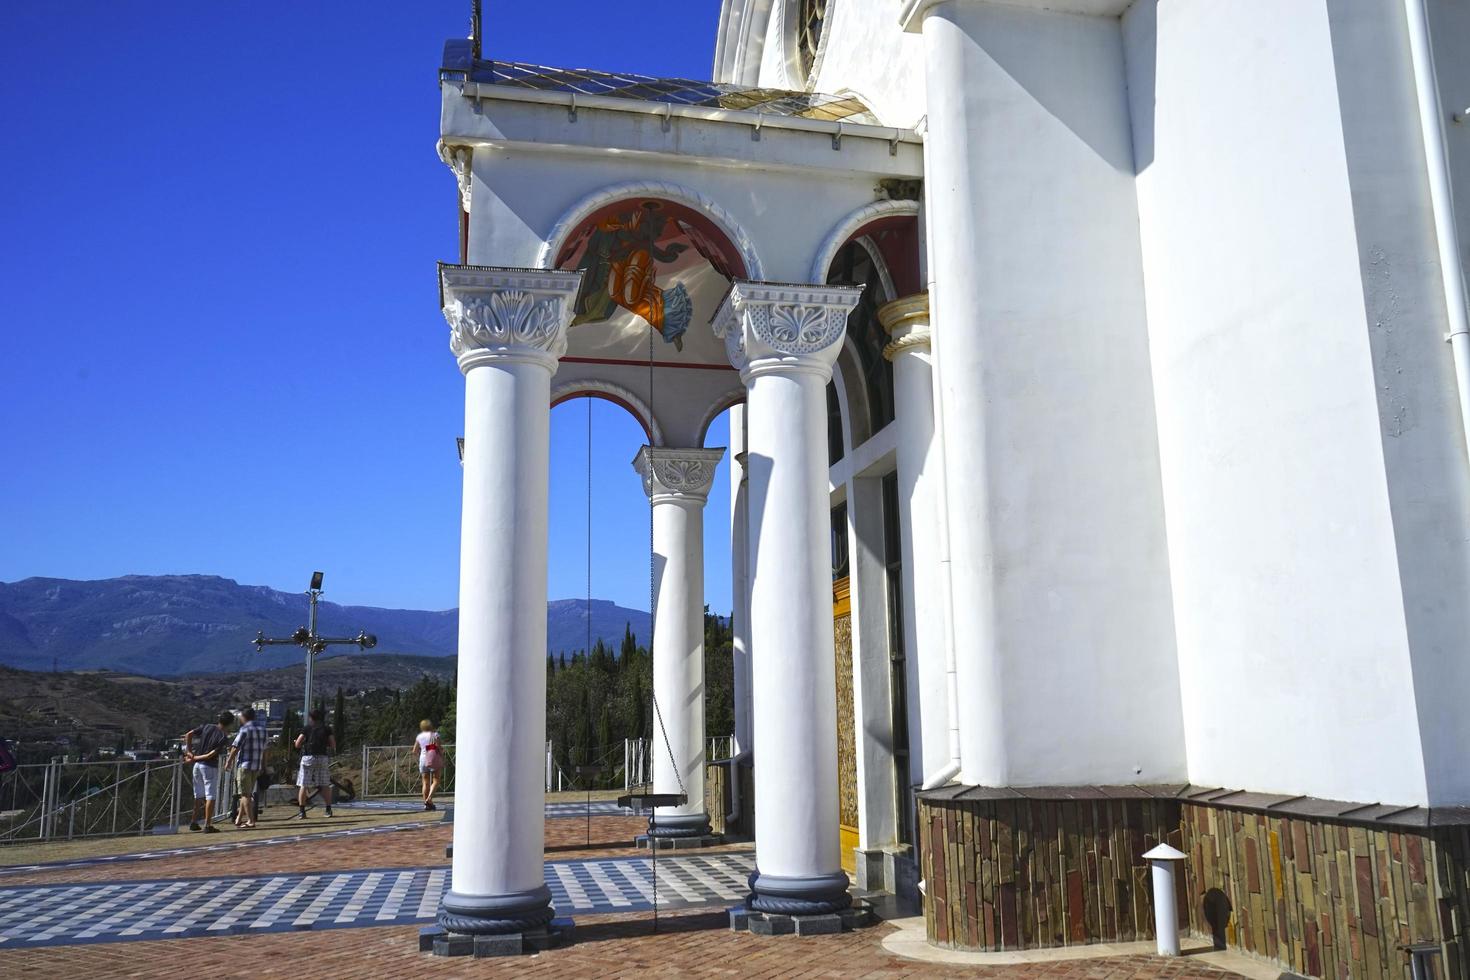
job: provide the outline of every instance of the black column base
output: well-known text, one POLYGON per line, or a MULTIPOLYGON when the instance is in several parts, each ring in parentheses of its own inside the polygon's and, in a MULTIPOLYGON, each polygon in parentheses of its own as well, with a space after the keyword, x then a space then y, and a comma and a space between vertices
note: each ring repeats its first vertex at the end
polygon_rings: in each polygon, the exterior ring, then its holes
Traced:
POLYGON ((786 877, 763 874, 757 869, 749 877, 748 881, 751 891, 745 901, 745 907, 752 911, 787 916, 819 915, 839 912, 852 906, 852 897, 848 891, 849 880, 845 872, 839 871, 831 874, 796 877, 786 877))
POLYGON ((437 925, 448 933, 470 936, 511 934, 540 930, 552 922, 555 916, 549 888, 543 885, 525 892, 506 895, 488 896, 462 895, 451 890, 444 895, 437 916, 437 925))
POLYGON ((541 927, 524 931, 492 934, 468 934, 449 931, 437 926, 419 930, 419 952, 429 952, 436 956, 472 956, 476 958, 520 955, 541 952, 569 944, 573 935, 574 925, 572 919, 555 919, 541 927))

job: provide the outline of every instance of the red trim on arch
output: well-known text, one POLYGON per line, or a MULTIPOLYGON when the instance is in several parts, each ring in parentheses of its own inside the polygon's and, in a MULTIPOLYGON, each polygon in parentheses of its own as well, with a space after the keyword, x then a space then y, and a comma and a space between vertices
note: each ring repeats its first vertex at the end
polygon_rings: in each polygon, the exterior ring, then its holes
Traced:
POLYGON ((643 430, 649 444, 653 444, 654 440, 650 425, 643 417, 637 409, 625 400, 609 392, 599 390, 587 389, 569 392, 552 401, 550 408, 554 408, 559 405, 577 398, 587 397, 601 399, 615 404, 626 410, 638 423, 643 430))
POLYGON ((916 215, 893 215, 877 219, 862 226, 851 234, 842 246, 866 235, 872 237, 893 280, 898 299, 922 291, 919 263, 918 221, 916 215))

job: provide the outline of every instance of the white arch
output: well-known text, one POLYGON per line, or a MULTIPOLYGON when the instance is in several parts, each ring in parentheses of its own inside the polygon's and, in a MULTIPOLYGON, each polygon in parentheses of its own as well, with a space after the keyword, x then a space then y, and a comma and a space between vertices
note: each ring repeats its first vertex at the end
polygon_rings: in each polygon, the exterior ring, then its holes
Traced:
POLYGON ((719 415, 734 405, 742 403, 746 400, 746 388, 742 384, 727 391, 719 397, 701 419, 698 430, 698 446, 703 447, 710 426, 719 415))
POLYGON ((883 218, 903 216, 917 216, 919 212, 919 203, 915 201, 897 200, 884 200, 867 205, 852 212, 836 224, 826 237, 815 255, 809 275, 809 281, 813 283, 826 283, 829 269, 839 250, 856 232, 869 223, 883 218))
POLYGON ((558 254, 567 240, 588 216, 609 204, 631 198, 656 198, 683 204, 703 214, 715 224, 739 252, 745 268, 745 279, 760 280, 765 278, 762 264, 753 243, 738 222, 722 207, 694 189, 670 182, 649 180, 625 182, 608 186, 585 196, 562 215, 543 244, 537 262, 539 268, 552 269, 558 254))
POLYGON ((567 380, 553 388, 550 402, 553 406, 575 397, 582 396, 601 397, 621 405, 631 413, 644 429, 653 446, 664 446, 663 434, 656 418, 645 402, 630 390, 620 385, 603 380, 587 378, 567 380))

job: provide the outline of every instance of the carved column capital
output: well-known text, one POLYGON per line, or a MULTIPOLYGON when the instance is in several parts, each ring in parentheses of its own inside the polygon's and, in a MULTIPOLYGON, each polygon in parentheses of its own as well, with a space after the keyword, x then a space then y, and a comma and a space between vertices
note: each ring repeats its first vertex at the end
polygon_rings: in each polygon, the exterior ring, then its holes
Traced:
POLYGON ((879 308, 877 314, 881 324, 893 339, 883 350, 884 357, 892 361, 900 354, 910 351, 929 351, 931 344, 929 295, 926 291, 895 300, 879 308))
POLYGON ((643 446, 633 460, 633 466, 643 479, 644 488, 651 500, 658 502, 659 498, 697 502, 701 507, 705 503, 715 475, 717 466, 725 452, 725 448, 703 449, 689 449, 643 446))
POLYGON ((501 268, 440 263, 439 276, 442 311, 450 328, 450 346, 463 372, 488 360, 505 359, 532 361, 553 370, 566 345, 566 330, 572 317, 572 303, 580 287, 581 273, 534 269, 501 268))
POLYGON ((861 297, 862 287, 779 283, 735 280, 711 323, 716 336, 725 339, 728 358, 747 381, 753 374, 772 369, 805 370, 828 376, 842 343, 848 315, 861 297))
POLYGON ((472 158, 473 151, 472 147, 445 144, 441 141, 437 146, 439 158, 452 170, 457 182, 462 209, 466 214, 471 211, 472 158))

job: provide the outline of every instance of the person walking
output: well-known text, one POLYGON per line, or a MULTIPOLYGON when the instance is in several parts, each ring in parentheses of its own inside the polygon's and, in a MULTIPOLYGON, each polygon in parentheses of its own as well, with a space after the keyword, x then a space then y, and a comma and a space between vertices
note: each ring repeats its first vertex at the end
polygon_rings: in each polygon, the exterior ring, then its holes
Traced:
POLYGON ((205 723, 184 734, 184 763, 193 765, 192 775, 194 798, 190 830, 216 834, 220 831, 212 823, 219 777, 220 754, 229 746, 228 726, 233 722, 233 715, 227 711, 219 714, 217 723, 205 723), (203 828, 199 825, 201 810, 203 814, 203 828))
POLYGON ((441 772, 445 762, 445 757, 439 734, 430 720, 425 719, 420 722, 420 732, 415 740, 414 751, 417 756, 421 780, 423 804, 426 811, 432 811, 438 809, 432 800, 439 786, 441 772))
POLYGON ((234 767, 238 805, 235 822, 237 827, 244 829, 252 829, 256 826, 255 791, 264 760, 267 741, 266 728, 257 719, 253 707, 246 707, 239 715, 241 726, 234 739, 226 761, 226 769, 234 767))
POLYGON ((305 819, 308 798, 313 788, 320 788, 327 818, 333 816, 332 804, 333 798, 330 774, 330 756, 336 746, 333 729, 325 723, 324 709, 317 707, 310 712, 308 725, 297 737, 294 744, 302 753, 298 775, 298 819, 305 819))

